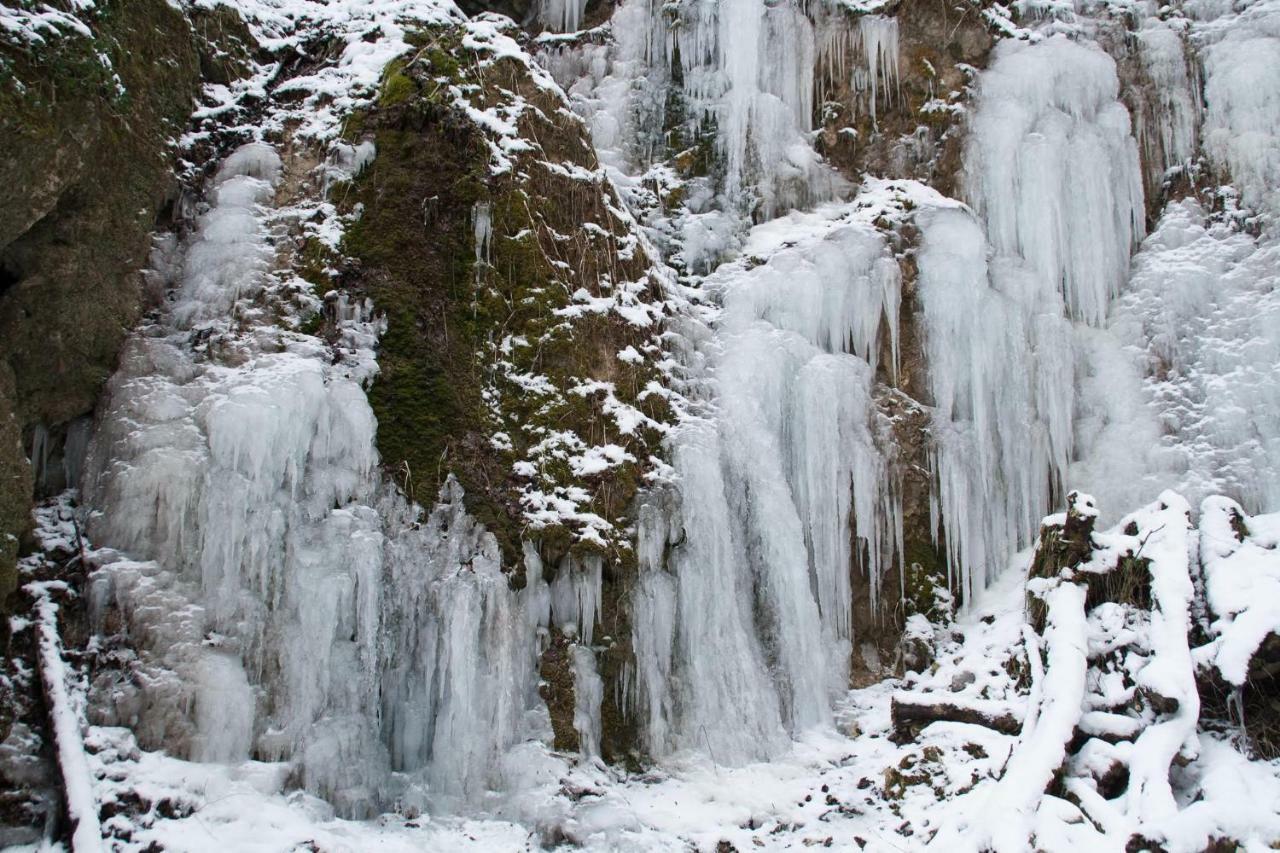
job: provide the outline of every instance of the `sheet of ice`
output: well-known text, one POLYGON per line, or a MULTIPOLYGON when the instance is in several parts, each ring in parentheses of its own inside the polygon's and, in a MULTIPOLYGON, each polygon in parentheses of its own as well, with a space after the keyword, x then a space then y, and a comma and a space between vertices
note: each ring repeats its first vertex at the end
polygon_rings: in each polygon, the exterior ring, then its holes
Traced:
POLYGON ((1280 95, 1272 85, 1259 85, 1259 81, 1274 79, 1280 72, 1280 5, 1273 2, 1254 2, 1231 10, 1239 14, 1224 14, 1225 8, 1205 16, 1219 19, 1197 29, 1197 36, 1205 45, 1199 50, 1204 66, 1204 147, 1214 165, 1230 174, 1231 183, 1240 190, 1243 203, 1274 217, 1280 213, 1280 118, 1280 95))
MULTIPOLYGON (((1280 244, 1264 236, 1256 239, 1227 221, 1211 218, 1195 200, 1171 202, 1135 259, 1129 285, 1113 307, 1108 329, 1116 339, 1127 342, 1139 373, 1144 376, 1144 402, 1160 427, 1160 436, 1130 442, 1116 435, 1112 448, 1126 448, 1133 458, 1150 457, 1149 466, 1167 486, 1175 487, 1195 503, 1212 494, 1224 494, 1240 502, 1249 513, 1280 505, 1280 377, 1272 366, 1280 362, 1280 244)), ((1096 393, 1135 400, 1133 391, 1098 387, 1096 393)))

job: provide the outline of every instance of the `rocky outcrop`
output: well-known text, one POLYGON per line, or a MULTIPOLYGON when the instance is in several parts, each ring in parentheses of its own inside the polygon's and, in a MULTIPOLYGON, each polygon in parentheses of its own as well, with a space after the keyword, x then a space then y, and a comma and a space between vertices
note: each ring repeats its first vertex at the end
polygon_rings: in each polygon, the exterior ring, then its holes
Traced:
POLYGON ((965 105, 974 73, 985 66, 995 40, 979 3, 956 0, 928 3, 909 1, 885 4, 884 15, 891 21, 899 51, 888 80, 874 89, 854 90, 849 73, 832 73, 853 67, 865 43, 858 37, 848 40, 845 55, 833 56, 825 69, 820 68, 819 135, 816 145, 827 160, 847 176, 857 180, 864 172, 883 177, 918 179, 949 196, 958 196, 964 128, 965 105))
POLYGON ((520 540, 535 539, 548 566, 573 550, 618 554, 630 504, 661 434, 667 409, 661 394, 653 392, 657 296, 647 257, 597 163, 583 128, 538 73, 513 57, 470 62, 458 31, 423 33, 416 57, 388 68, 379 105, 350 125, 352 138, 373 141, 379 154, 344 200, 363 211, 342 248, 353 259, 341 283, 368 293, 388 320, 379 355, 380 373, 369 395, 379 420, 378 445, 386 471, 412 498, 432 495, 450 471, 464 484, 470 511, 496 534, 517 581, 522 571, 520 540), (505 116, 514 124, 510 138, 487 134, 475 113, 505 116), (449 94, 453 87, 475 93, 465 105, 449 94))

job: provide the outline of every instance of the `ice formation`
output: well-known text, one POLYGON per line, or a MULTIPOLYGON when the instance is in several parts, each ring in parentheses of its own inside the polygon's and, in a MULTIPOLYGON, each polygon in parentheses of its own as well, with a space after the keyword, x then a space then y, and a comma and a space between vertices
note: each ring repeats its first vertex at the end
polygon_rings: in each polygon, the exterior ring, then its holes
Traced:
MULTIPOLYGON (((901 755, 882 743, 824 742, 849 703, 854 586, 865 581, 873 604, 904 561, 901 499, 874 394, 898 380, 903 284, 895 251, 858 201, 824 203, 849 191, 810 144, 821 77, 844 78, 873 119, 899 99, 899 22, 876 3, 845 3, 857 16, 816 3, 625 0, 613 14, 610 43, 543 36, 542 56, 589 125, 603 164, 623 199, 642 199, 649 183, 681 187, 684 206, 650 217, 645 238, 685 276, 671 339, 685 409, 668 441, 671 469, 636 511, 637 580, 627 593, 632 660, 617 687, 602 674, 606 566, 601 555, 570 555, 552 567, 526 542, 526 587, 511 589, 494 538, 467 514, 454 480, 427 511, 407 504, 379 475, 365 385, 376 371, 372 306, 336 298, 337 344, 292 330, 318 305, 276 269, 299 213, 285 203, 287 161, 261 140, 236 149, 215 171, 190 234, 160 242, 155 258, 172 298, 131 337, 109 387, 81 477, 95 552, 95 618, 122 613, 145 679, 96 685, 99 723, 128 723, 142 741, 201 763, 239 769, 250 756, 291 762, 303 787, 353 818, 383 809, 464 811, 504 788, 587 780, 593 793, 547 819, 605 848, 630 831, 683 842, 702 830, 663 814, 656 800, 697 791, 724 836, 748 844, 757 811, 798 826, 818 819, 776 778, 757 799, 714 813, 722 773, 748 788, 766 759, 855 785, 845 748, 877 762, 901 755), (649 759, 707 755, 712 765, 646 788, 600 776, 606 690, 617 689, 649 759), (538 695, 538 652, 550 631, 568 636, 580 764, 547 763, 548 716, 538 695), (654 158, 671 123, 689 143, 712 140, 713 174, 683 182, 654 158), (621 813, 647 799, 650 825, 621 813)), ((1120 101, 1116 62, 1091 40, 1074 4, 1038 5, 1046 26, 1000 42, 977 82, 962 184, 967 202, 913 196, 914 253, 930 410, 933 531, 967 603, 956 641, 919 629, 982 675, 955 687, 955 660, 914 681, 974 703, 999 701, 1020 715, 1021 737, 933 732, 953 753, 984 737, 983 756, 963 766, 1004 777, 984 789, 985 840, 1007 848, 1058 823, 1087 839, 1165 824, 1207 842, 1232 783, 1205 783, 1205 801, 1179 804, 1167 768, 1180 762, 1207 779, 1257 776, 1223 741, 1197 735, 1193 665, 1210 666, 1239 686, 1260 643, 1277 628, 1274 508, 1280 503, 1280 344, 1275 227, 1280 99, 1256 75, 1280 72, 1275 5, 1192 2, 1190 19, 1135 16, 1137 54, 1159 97, 1135 122, 1120 101), (1017 551, 1031 542, 1050 508, 1077 483, 1099 493, 1109 508, 1159 501, 1126 518, 1143 531, 1154 605, 1132 638, 1137 686, 1178 706, 1140 723, 1099 709, 1113 685, 1088 667, 1117 610, 1086 614, 1084 590, 1072 582, 1043 590, 1048 616, 1043 638, 1024 625, 1017 551), (1146 240, 1143 175, 1190 171, 1200 145, 1216 170, 1236 183, 1213 212, 1191 198, 1167 204, 1146 240), (1124 729, 1130 790, 1111 803, 1082 781, 1095 755, 1064 753, 1075 730, 1124 729), (1192 655, 1186 641, 1195 556, 1202 561, 1212 640, 1192 655), (1032 686, 1026 694, 989 665, 1025 645, 1032 686), (1079 806, 1040 795, 1066 758, 1079 806), (1188 528, 1188 504, 1169 485, 1200 505, 1198 531, 1188 528), (994 593, 1006 594, 999 613, 980 610, 994 593)), ((303 134, 330 139, 337 83, 318 74, 303 134)), ((551 32, 579 30, 587 4, 547 0, 536 13, 551 32)), ((471 211, 477 276, 489 261, 493 211, 483 202, 471 211)), ((978 846, 966 801, 934 843, 978 846)), ((368 57, 349 39, 360 90, 376 86, 386 44, 368 57)), ((335 142, 329 165, 354 175, 374 152, 335 142)), ((608 444, 574 459, 582 475, 608 470, 608 444)), ((397 34, 399 2, 376 5, 379 25, 397 34)), ((1114 554, 1140 540, 1114 530, 1097 539, 1114 554)), ((878 733, 889 696, 871 693, 878 733)), ((519 790, 502 808, 524 808, 519 790)))
POLYGON ((706 418, 691 421, 671 441, 680 487, 677 513, 640 528, 640 552, 649 554, 634 601, 637 709, 654 755, 682 747, 709 749, 719 761, 734 762, 773 755, 785 741, 784 732, 796 733, 829 720, 830 701, 844 683, 855 629, 851 622, 851 565, 866 571, 872 590, 901 549, 901 520, 893 508, 897 499, 879 447, 870 395, 875 363, 882 348, 895 360, 900 273, 882 238, 866 225, 850 224, 813 236, 795 230, 763 264, 723 268, 704 285, 720 297, 720 312, 706 356, 716 404, 706 418), (893 347, 878 336, 883 321, 893 347), (655 558, 669 545, 669 563, 655 558), (722 590, 734 590, 736 599, 723 600, 722 590))
POLYGON ((693 122, 714 121, 717 147, 724 159, 724 191, 729 198, 762 206, 763 217, 830 196, 835 175, 823 166, 805 137, 812 126, 813 82, 815 42, 812 24, 796 2, 766 4, 763 0, 729 3, 697 1, 681 5, 680 25, 670 41, 682 64, 683 86, 693 122))
POLYGON ((892 103, 896 95, 899 75, 899 26, 897 18, 871 14, 859 16, 854 26, 841 12, 829 12, 818 19, 819 59, 826 76, 834 80, 845 78, 855 94, 865 99, 865 107, 875 123, 878 102, 892 103))
POLYGON ((934 469, 938 484, 936 504, 953 569, 963 571, 962 587, 970 591, 1001 567, 1049 508, 1052 486, 1059 484, 1071 449, 1073 345, 1069 323, 1062 317, 1062 301, 1052 284, 1012 259, 999 259, 989 269, 981 227, 967 210, 945 208, 927 211, 920 216, 922 238, 919 256, 922 305, 936 430, 934 469))
POLYGON ((297 761, 303 784, 349 815, 369 814, 388 800, 391 769, 402 773, 399 795, 411 803, 419 780, 439 798, 474 798, 501 782, 499 756, 528 729, 538 628, 550 618, 592 625, 592 606, 554 604, 536 572, 523 593, 509 590, 494 540, 464 514, 457 485, 449 486, 425 525, 379 484, 373 440, 375 423, 360 383, 369 377, 376 328, 362 305, 338 310, 344 333, 337 360, 320 340, 265 324, 258 305, 289 292, 269 269, 277 248, 269 237, 272 220, 288 213, 269 208, 281 169, 280 157, 264 143, 250 143, 228 157, 212 181, 209 206, 191 237, 173 250, 174 303, 130 340, 91 447, 84 488, 87 501, 101 508, 88 527, 96 541, 155 562, 106 557, 94 583, 98 609, 119 606, 152 674, 140 692, 116 684, 107 718, 137 716, 140 735, 198 760, 239 763, 253 754, 297 761))
POLYGON ((580 29, 584 12, 587 4, 586 0, 541 0, 538 5, 538 17, 541 22, 550 29, 556 32, 571 33, 580 29))
POLYGON ((1020 258, 1062 293, 1071 316, 1095 326, 1104 322, 1108 303, 1125 281, 1129 257, 1144 229, 1143 194, 1137 147, 1131 134, 1128 111, 1117 100, 1119 85, 1113 60, 1099 48, 1056 35, 1034 45, 1008 39, 997 45, 991 67, 982 77, 965 166, 968 198, 985 223, 988 239, 997 254, 1020 258))
POLYGON ((1150 122, 1135 122, 1135 131, 1148 171, 1163 177, 1168 170, 1189 165, 1196 152, 1202 108, 1201 99, 1196 95, 1199 90, 1198 69, 1192 60, 1184 31, 1170 23, 1156 18, 1147 18, 1137 33, 1142 61, 1153 83, 1157 103, 1151 107, 1150 122))
POLYGON ((1139 361, 1152 411, 1161 423, 1161 466, 1172 472, 1170 482, 1196 501, 1213 494, 1230 495, 1252 512, 1275 506, 1280 497, 1276 484, 1280 463, 1280 384, 1273 366, 1280 361, 1280 303, 1275 290, 1280 247, 1273 241, 1259 241, 1223 222, 1212 222, 1198 202, 1190 200, 1170 204, 1135 259, 1130 284, 1114 308, 1110 326, 1115 337, 1144 344, 1139 361))
POLYGON ((1280 74, 1280 10, 1270 3, 1243 4, 1237 15, 1213 15, 1213 4, 1197 4, 1197 12, 1212 19, 1198 34, 1207 44, 1200 50, 1205 69, 1204 96, 1206 103, 1203 134, 1205 150, 1217 168, 1230 176, 1246 205, 1275 215, 1280 208, 1280 112, 1280 98, 1275 87, 1264 83, 1280 74))
MULTIPOLYGON (((675 125, 689 143, 711 135, 719 158, 720 181, 711 194, 736 213, 745 212, 758 221, 835 197, 847 187, 814 150, 809 137, 814 125, 816 70, 846 76, 874 116, 876 104, 892 100, 897 84, 899 57, 897 19, 877 15, 854 18, 824 6, 794 2, 691 0, 663 7, 641 0, 622 2, 613 17, 613 44, 551 49, 547 62, 592 129, 594 142, 623 184, 650 165, 664 123, 675 125), (679 102, 666 99, 663 88, 678 88, 679 102), (677 102, 679 111, 667 114, 677 102)), ((702 213, 701 205, 691 205, 691 212, 702 213)))

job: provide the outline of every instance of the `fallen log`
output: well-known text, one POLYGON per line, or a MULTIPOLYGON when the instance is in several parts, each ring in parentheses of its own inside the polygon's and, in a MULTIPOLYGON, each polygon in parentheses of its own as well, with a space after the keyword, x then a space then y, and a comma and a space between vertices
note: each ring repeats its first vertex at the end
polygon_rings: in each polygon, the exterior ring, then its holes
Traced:
POLYGON ((915 740, 926 726, 936 722, 953 722, 979 725, 1007 735, 1017 735, 1021 728, 1021 721, 1005 708, 989 708, 950 699, 942 695, 923 694, 918 696, 899 694, 891 698, 892 741, 901 744, 915 740))
POLYGON ((64 804, 70 826, 71 847, 74 853, 97 853, 102 850, 102 837, 92 779, 80 726, 80 718, 72 698, 57 620, 58 607, 51 594, 50 585, 36 583, 26 587, 35 599, 35 608, 38 649, 37 662, 55 743, 59 771, 63 782, 64 804))

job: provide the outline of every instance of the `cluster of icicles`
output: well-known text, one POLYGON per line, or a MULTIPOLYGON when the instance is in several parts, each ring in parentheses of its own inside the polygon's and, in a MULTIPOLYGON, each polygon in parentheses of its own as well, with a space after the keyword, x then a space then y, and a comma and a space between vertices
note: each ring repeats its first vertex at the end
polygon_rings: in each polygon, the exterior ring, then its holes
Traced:
MULTIPOLYGON (((532 546, 525 555, 528 586, 509 589, 494 539, 467 516, 453 483, 430 514, 410 506, 378 477, 373 418, 361 384, 370 379, 377 333, 368 305, 338 303, 344 359, 315 338, 283 330, 257 306, 274 285, 271 199, 282 168, 276 152, 259 143, 224 161, 191 237, 162 253, 174 303, 130 340, 90 446, 83 485, 93 541, 106 546, 94 590, 98 612, 123 611, 149 677, 134 684, 98 685, 103 721, 132 723, 144 740, 202 760, 291 759, 305 785, 351 815, 367 815, 391 802, 446 808, 515 782, 550 726, 537 694, 537 653, 550 627, 575 632, 576 725, 586 754, 598 751, 602 685, 591 650, 601 602, 601 562, 569 560, 545 573, 532 546)), ((774 247, 759 264, 729 263, 701 283, 716 315, 688 335, 687 368, 706 405, 670 439, 678 488, 651 494, 638 513, 639 576, 629 597, 634 661, 620 687, 650 757, 708 748, 721 763, 770 757, 804 728, 830 723, 831 698, 845 688, 856 631, 851 612, 853 572, 865 572, 872 593, 903 559, 901 510, 873 400, 878 374, 896 375, 901 282, 897 261, 881 233, 854 220, 774 247)), ((978 585, 1031 536, 1066 482, 1086 480, 1107 506, 1134 505, 1170 465, 1135 446, 1159 447, 1161 433, 1142 400, 1142 374, 1106 329, 1108 309, 1128 280, 1130 254, 1143 236, 1143 181, 1138 149, 1111 59, 1097 47, 1056 36, 1035 43, 1001 42, 980 82, 965 161, 967 206, 941 204, 920 208, 919 287, 933 418, 936 527, 961 587, 978 585)), ((815 66, 848 77, 871 111, 894 98, 898 71, 897 22, 871 15, 839 28, 833 10, 807 14, 795 3, 684 3, 676 31, 655 3, 628 0, 614 14, 616 46, 583 45, 554 59, 583 104, 610 102, 586 119, 618 177, 649 128, 633 126, 626 98, 592 97, 647 78, 668 86, 677 59, 692 123, 712 116, 726 171, 719 196, 691 200, 688 218, 751 208, 766 217, 844 192, 811 147, 815 66)), ((1141 136, 1172 163, 1190 155, 1195 136, 1185 99, 1170 98, 1141 136)), ((546 24, 576 28, 584 7, 572 0, 543 7, 546 24)), ((1166 37, 1149 35, 1154 69, 1179 77, 1166 37)))

